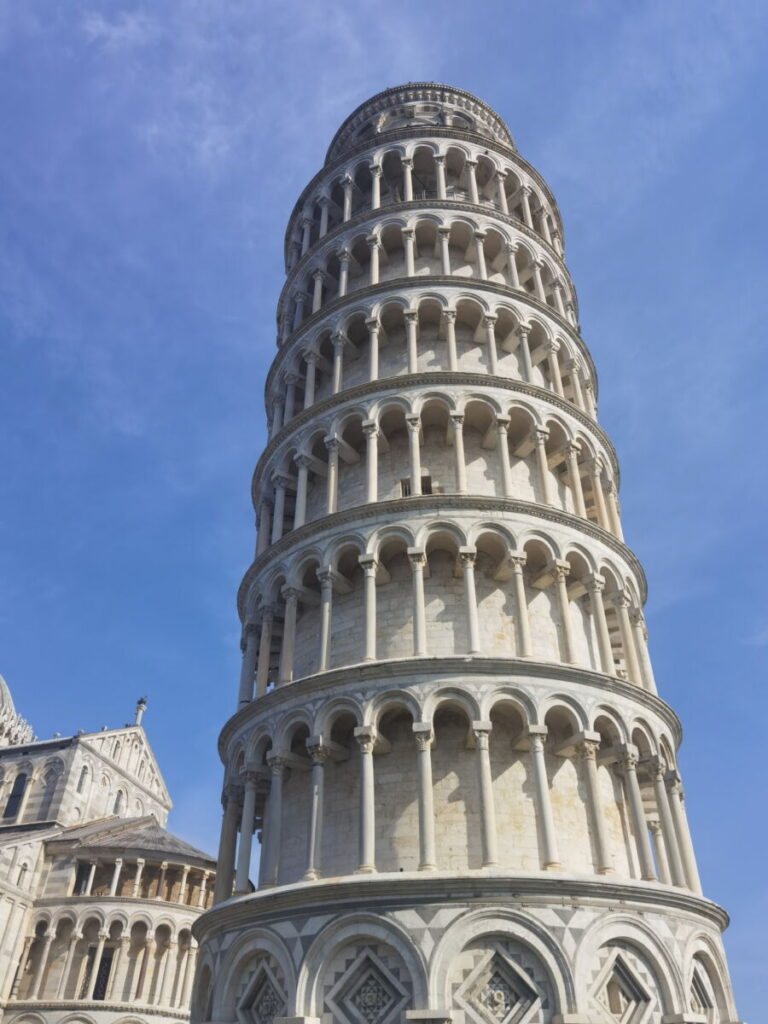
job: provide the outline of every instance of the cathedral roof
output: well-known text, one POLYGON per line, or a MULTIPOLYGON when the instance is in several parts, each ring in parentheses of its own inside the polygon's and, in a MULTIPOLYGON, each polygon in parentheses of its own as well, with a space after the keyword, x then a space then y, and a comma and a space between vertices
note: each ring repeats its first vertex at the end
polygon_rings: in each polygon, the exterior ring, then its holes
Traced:
POLYGON ((55 840, 76 846, 79 850, 108 850, 120 853, 148 854, 174 860, 206 862, 213 866, 216 859, 187 843, 160 826, 153 815, 142 817, 120 818, 113 816, 83 825, 74 826, 64 830, 55 840))

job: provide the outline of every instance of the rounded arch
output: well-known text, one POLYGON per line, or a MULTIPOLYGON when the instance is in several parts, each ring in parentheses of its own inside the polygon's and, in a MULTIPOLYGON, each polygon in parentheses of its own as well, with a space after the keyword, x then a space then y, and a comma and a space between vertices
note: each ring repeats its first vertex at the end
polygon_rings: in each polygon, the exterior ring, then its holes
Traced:
POLYGON ((291 1001, 291 993, 295 990, 296 980, 295 970, 289 950, 279 936, 265 928, 254 928, 238 938, 226 952, 216 973, 216 995, 213 1008, 219 1020, 234 1020, 238 993, 238 978, 241 973, 258 954, 268 954, 277 962, 283 974, 287 989, 288 1005, 288 1013, 292 1012, 291 1001))
POLYGON ((401 710, 410 714, 415 723, 421 720, 421 706, 414 695, 405 690, 394 689, 376 695, 366 709, 364 717, 364 724, 368 724, 378 728, 383 717, 390 711, 401 710))

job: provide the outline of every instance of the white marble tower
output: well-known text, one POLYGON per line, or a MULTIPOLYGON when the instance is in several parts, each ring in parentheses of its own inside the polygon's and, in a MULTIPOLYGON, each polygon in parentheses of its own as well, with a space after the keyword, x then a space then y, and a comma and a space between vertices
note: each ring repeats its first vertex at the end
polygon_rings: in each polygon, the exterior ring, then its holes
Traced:
POLYGON ((563 258, 563 230, 556 202, 539 174, 518 154, 506 125, 487 105, 463 91, 427 82, 386 90, 358 107, 335 134, 324 164, 295 204, 286 235, 287 278, 278 306, 277 352, 265 385, 270 437, 252 478, 259 544, 239 594, 244 653, 238 708, 220 735, 226 785, 215 907, 194 925, 200 948, 193 1020, 263 1024, 282 1018, 327 1024, 396 1024, 404 1019, 461 1024, 726 1024, 737 1020, 720 937, 727 915, 702 895, 676 761, 681 726, 656 693, 642 612, 646 586, 642 568, 621 534, 616 454, 596 418, 597 375, 580 332, 575 291, 563 258), (254 831, 263 842, 257 887, 250 882, 254 831))

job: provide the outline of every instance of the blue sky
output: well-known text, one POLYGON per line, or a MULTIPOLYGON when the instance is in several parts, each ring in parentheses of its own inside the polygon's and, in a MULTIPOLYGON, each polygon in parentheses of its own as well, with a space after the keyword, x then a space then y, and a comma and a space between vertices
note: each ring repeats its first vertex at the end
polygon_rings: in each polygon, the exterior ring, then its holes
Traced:
POLYGON ((0 669, 40 737, 126 722, 139 694, 151 699, 145 724, 176 802, 171 828, 215 851, 220 781, 215 736, 235 701, 239 657, 235 591, 254 548, 248 481, 265 436, 261 384, 274 348, 274 314, 286 217, 343 117, 371 93, 410 79, 445 81, 479 94, 507 119, 520 150, 550 182, 565 218, 567 259, 579 291, 583 331, 600 374, 600 417, 620 453, 626 537, 647 568, 652 652, 661 692, 683 718, 685 737, 681 761, 705 891, 733 914, 727 942, 741 1015, 756 1022, 768 1000, 764 924, 768 910, 764 758, 759 748, 765 709, 768 597, 765 551, 766 443, 760 428, 768 378, 765 190, 768 9, 751 2, 560 2, 325 3, 170 0, 166 3, 0 0, 0 348, 2 391, 0 602, 0 669))

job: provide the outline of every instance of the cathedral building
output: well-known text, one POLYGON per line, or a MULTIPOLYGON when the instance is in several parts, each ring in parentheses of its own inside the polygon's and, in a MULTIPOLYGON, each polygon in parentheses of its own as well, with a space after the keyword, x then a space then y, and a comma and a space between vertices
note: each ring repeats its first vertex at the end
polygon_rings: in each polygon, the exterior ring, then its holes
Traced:
POLYGON ((165 830, 171 800, 140 721, 147 703, 142 699, 137 705, 135 722, 124 727, 39 741, 16 712, 7 685, 0 678, 0 1010, 3 1024, 104 1024, 187 1021, 197 952, 190 928, 212 899, 215 860, 165 830))
POLYGON ((239 591, 243 657, 237 707, 220 734, 224 807, 214 907, 192 926, 201 947, 191 1013, 199 1024, 400 1024, 733 1024, 737 1019, 721 937, 727 914, 702 893, 677 759, 682 728, 673 710, 657 695, 643 614, 647 579, 622 533, 617 456, 597 417, 597 374, 580 329, 576 292, 564 259, 564 230, 557 202, 540 174, 519 154, 505 122, 479 98, 435 83, 412 83, 379 93, 352 112, 334 135, 323 166, 302 192, 289 219, 285 245, 286 279, 277 308, 277 350, 265 384, 269 440, 256 466, 251 490, 259 527, 256 554, 239 591), (256 875, 254 836, 262 843, 256 875))

